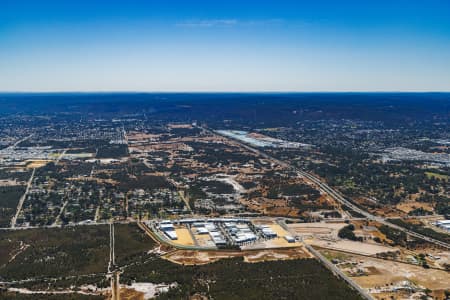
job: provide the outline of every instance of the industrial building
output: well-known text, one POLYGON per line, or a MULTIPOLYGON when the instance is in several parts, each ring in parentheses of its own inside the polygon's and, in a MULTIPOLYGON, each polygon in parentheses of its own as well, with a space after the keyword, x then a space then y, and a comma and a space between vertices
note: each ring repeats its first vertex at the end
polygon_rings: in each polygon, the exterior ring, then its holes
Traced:
POLYGON ((262 225, 257 228, 260 230, 261 230, 263 237, 268 238, 275 238, 277 237, 277 233, 273 231, 271 227, 267 225, 262 225))
POLYGON ((251 246, 255 244, 268 242, 270 240, 276 240, 275 245, 283 245, 282 241, 286 244, 296 242, 295 238, 290 235, 282 229, 277 230, 277 224, 254 224, 251 219, 241 218, 185 218, 187 219, 165 220, 158 223, 154 228, 159 230, 168 239, 185 246, 191 246, 195 245, 200 248, 220 248, 226 246, 235 246, 242 247, 251 246))
POLYGON ((230 222, 224 222, 224 227, 227 232, 231 238, 233 243, 239 245, 243 245, 241 244, 252 242, 257 240, 257 236, 255 234, 250 228, 248 224, 246 223, 239 224, 230 222))
POLYGON ((440 220, 435 223, 436 226, 447 231, 450 231, 450 220, 440 220))
POLYGON ((177 240, 178 238, 173 223, 170 221, 163 221, 161 222, 160 222, 158 227, 169 239, 173 240, 177 240))

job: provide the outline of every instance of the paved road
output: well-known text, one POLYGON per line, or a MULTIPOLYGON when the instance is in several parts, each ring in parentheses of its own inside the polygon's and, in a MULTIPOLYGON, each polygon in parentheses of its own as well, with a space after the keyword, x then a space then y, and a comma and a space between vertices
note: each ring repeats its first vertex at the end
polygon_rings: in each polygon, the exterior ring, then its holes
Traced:
POLYGON ((340 203, 345 205, 349 207, 353 210, 363 215, 370 220, 376 221, 384 225, 388 226, 397 230, 402 231, 412 236, 443 247, 450 249, 450 245, 449 244, 429 237, 407 229, 403 227, 393 224, 387 221, 384 218, 373 215, 368 212, 363 210, 352 203, 346 199, 339 193, 333 189, 316 177, 306 172, 302 171, 298 171, 299 175, 303 176, 316 184, 321 190, 325 192, 331 196, 340 203))
POLYGON ((414 237, 440 246, 445 248, 450 249, 450 244, 426 236, 391 223, 384 218, 376 216, 358 207, 348 200, 344 198, 341 194, 313 175, 304 171, 300 170, 286 162, 280 160, 260 150, 254 148, 237 140, 208 129, 201 128, 213 134, 221 136, 228 139, 232 139, 236 143, 248 150, 253 152, 263 157, 289 169, 308 179, 317 185, 322 192, 326 193, 339 202, 349 207, 364 216, 370 220, 376 221, 382 224, 406 233, 414 237))
POLYGON ((27 184, 26 190, 20 199, 17 207, 16 212, 11 221, 11 228, 15 228, 17 220, 18 217, 22 208, 23 204, 25 200, 29 190, 32 184, 35 172, 36 169, 33 169, 31 176, 27 184))
POLYGON ((59 223, 61 223, 61 217, 65 209, 68 204, 69 200, 69 198, 66 191, 64 197, 65 199, 55 220, 51 226, 51 227, 55 227, 58 226, 59 223))
POLYGON ((93 273, 89 274, 82 274, 66 276, 58 277, 43 277, 39 276, 34 278, 29 278, 20 280, 4 281, 0 281, 0 286, 4 285, 7 286, 11 285, 27 283, 34 282, 55 282, 59 280, 77 279, 81 278, 90 277, 103 276, 107 273, 93 273))
POLYGON ((305 243, 304 242, 305 247, 318 259, 334 274, 345 281, 353 288, 360 293, 360 295, 364 298, 368 300, 372 300, 374 299, 366 290, 362 288, 357 284, 349 277, 336 266, 324 257, 320 252, 316 250, 311 246, 305 243))
POLYGON ((7 148, 14 149, 20 144, 20 143, 25 141, 32 137, 34 135, 32 134, 28 135, 30 136, 24 137, 24 138, 17 141, 15 143, 9 147, 7 148))
POLYGON ((58 165, 59 162, 63 157, 66 153, 67 151, 65 148, 60 154, 55 162, 55 165, 58 165))
POLYGON ((109 226, 109 231, 110 243, 109 247, 110 249, 109 254, 108 273, 111 273, 113 269, 114 267, 115 269, 115 255, 114 251, 115 249, 115 245, 114 236, 115 238, 114 231, 114 223, 110 223, 109 226))
MULTIPOLYGON (((107 220, 103 220, 99 222, 81 223, 83 222, 70 224, 42 225, 36 226, 12 227, 0 227, 0 231, 24 230, 33 229, 41 229, 62 228, 68 227, 87 226, 98 226, 107 225, 111 222, 107 220)), ((119 221, 113 221, 117 224, 122 224, 137 223, 137 221, 135 220, 121 220, 119 221)))
POLYGON ((115 258, 115 239, 114 222, 110 222, 110 248, 108 268, 108 272, 106 276, 110 281, 111 287, 111 299, 114 300, 119 300, 120 298, 120 287, 119 280, 121 271, 119 267, 116 265, 115 258))
MULTIPOLYGON (((310 245, 306 243, 302 240, 302 243, 309 252, 313 255, 326 267, 337 277, 342 279, 348 283, 352 287, 361 294, 362 297, 368 300, 373 300, 374 298, 366 290, 361 287, 335 265, 332 263, 318 251, 316 250, 310 245)), ((285 223, 284 219, 278 218, 277 222, 279 225, 293 236, 296 236, 285 223)))

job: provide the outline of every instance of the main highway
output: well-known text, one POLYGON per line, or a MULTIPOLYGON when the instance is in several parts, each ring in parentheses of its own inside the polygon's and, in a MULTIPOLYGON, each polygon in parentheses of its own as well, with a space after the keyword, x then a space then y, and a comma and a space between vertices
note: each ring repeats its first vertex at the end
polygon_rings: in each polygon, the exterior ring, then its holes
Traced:
POLYGON ((445 248, 450 250, 450 244, 435 239, 402 227, 389 222, 384 218, 372 214, 360 208, 348 200, 341 194, 314 175, 299 169, 260 150, 252 147, 236 139, 223 135, 216 131, 215 131, 202 127, 200 128, 211 133, 233 141, 242 147, 259 155, 279 165, 287 168, 295 172, 300 176, 305 178, 317 186, 322 192, 327 194, 335 200, 345 206, 364 216, 369 220, 375 221, 405 233, 415 238, 423 240, 445 248))
POLYGON ((304 243, 305 247, 318 259, 332 272, 338 277, 344 280, 345 281, 361 295, 364 299, 369 300, 373 300, 374 298, 365 289, 361 287, 341 270, 331 262, 318 251, 314 249, 311 245, 304 243))

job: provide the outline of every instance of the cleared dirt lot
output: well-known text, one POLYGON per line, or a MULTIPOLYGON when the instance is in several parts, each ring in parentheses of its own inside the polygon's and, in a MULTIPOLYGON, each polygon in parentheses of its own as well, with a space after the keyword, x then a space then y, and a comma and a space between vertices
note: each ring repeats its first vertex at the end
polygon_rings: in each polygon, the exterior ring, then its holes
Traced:
POLYGON ((183 227, 177 227, 175 229, 178 239, 173 241, 174 244, 184 245, 189 246, 193 246, 194 244, 194 242, 188 229, 183 227))
POLYGON ((207 251, 185 250, 176 250, 162 256, 162 258, 166 259, 174 263, 186 265, 196 265, 207 264, 216 261, 220 259, 233 257, 242 256, 240 251, 207 251))
POLYGON ((47 165, 50 161, 51 160, 31 160, 27 163, 26 167, 30 169, 43 167, 43 166, 47 165))
POLYGON ((433 211, 433 208, 431 204, 430 203, 418 202, 404 202, 396 205, 396 207, 397 209, 406 213, 408 213, 413 210, 418 208, 422 208, 429 211, 433 211))
POLYGON ((206 251, 184 250, 179 250, 173 251, 162 256, 165 259, 178 264, 191 265, 198 265, 211 263, 220 259, 235 257, 244 257, 244 261, 251 263, 256 262, 275 260, 285 260, 292 259, 309 258, 313 257, 303 246, 299 247, 286 249, 273 249, 249 251, 206 251))
POLYGON ((305 242, 312 245, 320 247, 359 254, 366 255, 374 255, 378 253, 389 252, 394 252, 398 250, 397 248, 387 246, 374 243, 375 242, 360 242, 338 239, 338 231, 349 224, 343 223, 299 223, 297 224, 288 224, 288 229, 295 234, 302 236, 305 242))
POLYGON ((194 236, 199 246, 206 247, 215 247, 215 243, 212 240, 209 234, 195 234, 194 236))
POLYGON ((311 258, 314 256, 308 252, 304 247, 296 247, 298 248, 282 249, 278 249, 268 250, 253 252, 248 252, 244 256, 244 261, 249 262, 257 262, 273 260, 285 260, 294 259, 307 258, 311 258))
POLYGON ((288 227, 293 233, 304 236, 319 235, 324 235, 337 236, 337 231, 349 224, 343 223, 297 223, 295 224, 287 224, 288 227))
MULTIPOLYGON (((349 274, 353 270, 360 270, 364 271, 359 276, 355 274, 351 275, 352 279, 364 288, 374 290, 378 288, 385 288, 406 281, 410 282, 415 285, 423 288, 427 288, 431 290, 437 295, 441 295, 444 290, 450 288, 450 275, 447 271, 432 269, 424 269, 423 267, 409 264, 357 255, 327 250, 320 250, 329 258, 337 258, 341 262, 337 265, 349 274)), ((402 294, 396 294, 397 299, 404 299, 402 294)))
POLYGON ((365 255, 376 255, 377 253, 392 252, 398 251, 399 249, 392 247, 375 244, 369 243, 358 242, 346 240, 329 241, 325 240, 313 239, 309 239, 304 241, 314 246, 348 252, 365 255))
POLYGON ((363 258, 363 263, 359 265, 365 268, 369 267, 378 271, 377 274, 366 276, 356 277, 354 278, 358 283, 364 287, 380 286, 403 280, 409 280, 432 290, 450 288, 450 276, 448 272, 442 270, 428 269, 424 269, 423 267, 379 259, 363 258))
POLYGON ((266 225, 270 227, 277 235, 277 237, 261 242, 256 243, 252 245, 244 246, 243 245, 242 249, 246 250, 258 248, 270 248, 291 247, 297 247, 302 246, 301 242, 295 242, 289 243, 285 238, 285 236, 292 236, 292 234, 286 230, 275 221, 267 220, 255 220, 252 222, 256 225, 266 225))

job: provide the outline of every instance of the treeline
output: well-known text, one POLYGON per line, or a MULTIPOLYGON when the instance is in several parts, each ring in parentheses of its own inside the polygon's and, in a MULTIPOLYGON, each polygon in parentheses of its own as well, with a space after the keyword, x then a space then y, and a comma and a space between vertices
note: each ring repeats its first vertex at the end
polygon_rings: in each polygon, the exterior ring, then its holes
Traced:
POLYGON ((120 158, 126 156, 128 156, 128 146, 124 144, 108 144, 104 145, 101 145, 98 149, 97 153, 96 158, 120 158))
POLYGON ((153 189, 166 188, 170 188, 170 184, 165 177, 161 176, 149 175, 139 176, 136 178, 131 178, 127 173, 124 172, 120 173, 115 173, 111 178, 118 181, 120 190, 125 191, 136 189, 153 189))
POLYGON ((270 198, 277 198, 282 195, 282 196, 297 197, 303 197, 304 199, 313 201, 318 199, 320 196, 320 192, 317 190, 306 184, 301 183, 295 184, 277 184, 274 182, 271 183, 271 188, 269 189, 267 197, 270 198))
POLYGON ((355 228, 353 224, 350 224, 344 227, 339 230, 338 235, 340 238, 347 239, 354 241, 360 241, 364 240, 360 237, 358 237, 354 234, 354 230, 355 228))
POLYGON ((386 225, 381 225, 381 226, 377 228, 385 235, 387 239, 391 240, 393 246, 397 245, 401 246, 406 247, 407 243, 407 234, 404 232, 393 228, 386 225))
POLYGON ((16 211, 18 202, 19 202, 20 198, 25 192, 25 187, 21 186, 9 186, 7 187, 1 187, 0 190, 0 227, 6 227, 10 225, 11 218, 13 217, 16 211))
POLYGON ((188 197, 189 205, 192 208, 190 209, 194 209, 196 200, 203 199, 207 197, 206 193, 203 191, 199 185, 194 184, 190 186, 186 193, 188 197))
MULTIPOLYGON (((4 265, 0 270, 0 281, 20 280, 35 277, 61 277, 73 275, 86 274, 105 272, 107 267, 109 248, 109 230, 107 225, 99 225, 97 226, 86 226, 45 229, 36 229, 12 231, 5 231, 0 233, 0 249, 4 248, 8 250, 11 243, 17 244, 21 241, 29 246, 11 262, 4 265)), ((5 258, 9 257, 9 253, 4 253, 5 258)))
POLYGON ((224 182, 215 180, 210 180, 212 181, 205 181, 199 182, 199 185, 204 187, 207 191, 208 192, 216 194, 230 194, 234 192, 234 188, 231 185, 224 182))
POLYGON ((450 243, 450 235, 449 235, 435 231, 433 229, 425 227, 422 225, 406 222, 400 219, 388 219, 389 222, 405 228, 410 230, 441 241, 448 243, 450 243))
POLYGON ((169 283, 177 282, 178 286, 167 293, 162 294, 156 299, 189 299, 194 295, 202 295, 208 298, 220 300, 257 299, 344 299, 348 300, 361 299, 359 295, 348 287, 344 282, 335 277, 326 269, 315 260, 311 259, 280 261, 273 261, 257 263, 244 263, 242 258, 224 259, 211 264, 196 266, 187 266, 177 265, 157 257, 153 257, 142 263, 127 269, 121 276, 122 283, 130 283, 134 280, 138 282, 169 283))
POLYGON ((199 153, 195 157, 196 160, 202 163, 208 164, 213 166, 217 166, 218 164, 227 165, 234 163, 239 163, 243 164, 247 163, 252 160, 255 160, 255 157, 238 151, 232 151, 235 149, 228 147, 222 146, 219 144, 213 144, 198 142, 187 142, 188 145, 195 149, 195 153, 199 153))

